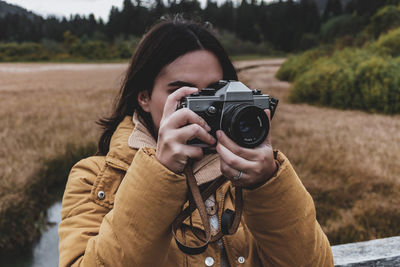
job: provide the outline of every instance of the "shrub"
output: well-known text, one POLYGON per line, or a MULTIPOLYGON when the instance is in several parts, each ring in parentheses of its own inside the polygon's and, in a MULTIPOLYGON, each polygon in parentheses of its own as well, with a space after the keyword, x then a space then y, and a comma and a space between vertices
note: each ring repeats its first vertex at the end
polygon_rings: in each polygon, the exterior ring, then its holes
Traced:
POLYGON ((40 43, 41 43, 46 51, 46 52, 52 56, 58 54, 64 53, 66 52, 64 49, 62 44, 53 40, 47 39, 42 39, 40 43))
POLYGON ((371 32, 374 36, 376 38, 382 33, 384 33, 391 29, 395 28, 399 26, 400 26, 400 9, 397 7, 393 5, 389 5, 382 8, 371 18, 371 22, 369 26, 368 27, 371 32))
POLYGON ((72 46, 70 51, 71 55, 83 58, 90 59, 107 59, 111 58, 110 54, 110 50, 107 43, 106 43, 102 41, 94 40, 96 41, 78 42, 73 45, 72 46))
POLYGON ((331 58, 322 58, 314 63, 306 72, 298 77, 293 84, 291 89, 289 99, 294 102, 304 102, 346 109, 360 109, 372 112, 396 113, 400 113, 400 69, 399 60, 377 55, 371 55, 369 50, 364 49, 347 49, 335 52, 331 58))
POLYGON ((118 58, 127 59, 131 57, 140 40, 140 38, 135 36, 130 36, 130 37, 126 39, 122 36, 115 39, 113 46, 114 51, 115 49, 115 55, 114 57, 118 58))
POLYGON ((355 15, 347 14, 332 18, 323 24, 320 31, 321 39, 326 42, 332 42, 339 37, 344 37, 342 36, 349 35, 356 36, 364 29, 368 22, 367 18, 355 15))
POLYGON ((301 50, 305 50, 310 49, 317 46, 319 43, 319 39, 317 35, 310 33, 306 33, 304 34, 303 34, 300 40, 299 47, 297 47, 301 50))
POLYGON ((251 54, 268 55, 275 54, 276 52, 273 47, 273 45, 267 42, 262 42, 258 44, 250 41, 244 41, 240 39, 233 34, 228 32, 223 32, 218 35, 220 41, 228 53, 230 55, 251 54))
MULTIPOLYGON (((353 87, 354 73, 352 66, 349 62, 346 62, 347 58, 341 58, 337 55, 334 55, 332 59, 322 59, 318 61, 306 72, 297 79, 292 86, 289 98, 294 102, 305 102, 313 104, 318 104, 330 106, 334 106, 340 108, 344 108, 351 104, 356 94, 353 87)), ((348 54, 352 52, 349 51, 344 51, 348 54)))
POLYGON ((371 45, 372 48, 381 53, 386 53, 391 55, 395 57, 400 55, 400 28, 398 28, 392 30, 385 34, 381 35, 377 41, 371 45))
POLYGON ((329 55, 331 52, 331 48, 327 46, 321 47, 310 50, 300 55, 291 56, 284 62, 279 70, 276 75, 279 80, 290 81, 294 81, 297 76, 302 74, 306 72, 307 70, 311 68, 312 64, 320 58, 329 55))
POLYGON ((22 44, 14 43, 4 43, 0 45, 0 61, 24 61, 22 60, 31 61, 44 60, 48 60, 50 57, 43 45, 36 43, 20 43, 22 44))
POLYGON ((363 109, 373 112, 382 112, 391 114, 396 113, 400 113, 400 64, 391 58, 386 58, 374 56, 359 64, 356 70, 356 82, 355 87, 359 88, 362 98, 363 109))

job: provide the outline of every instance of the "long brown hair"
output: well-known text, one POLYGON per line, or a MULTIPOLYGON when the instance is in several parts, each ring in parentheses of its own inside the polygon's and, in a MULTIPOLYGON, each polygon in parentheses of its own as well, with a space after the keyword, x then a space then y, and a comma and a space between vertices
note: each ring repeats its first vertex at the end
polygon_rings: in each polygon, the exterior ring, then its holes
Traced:
POLYGON ((102 126, 103 131, 98 143, 98 148, 99 154, 104 155, 108 153, 112 135, 121 121, 128 115, 132 116, 134 111, 137 111, 146 124, 151 133, 155 133, 152 119, 150 114, 142 110, 137 100, 139 91, 148 91, 148 95, 151 96, 155 78, 164 67, 179 57, 189 52, 203 49, 212 52, 218 59, 221 65, 223 72, 223 79, 230 80, 237 80, 237 73, 225 50, 215 36, 203 25, 178 18, 163 21, 155 25, 144 35, 131 59, 124 81, 115 102, 111 116, 100 119, 97 123, 102 126))

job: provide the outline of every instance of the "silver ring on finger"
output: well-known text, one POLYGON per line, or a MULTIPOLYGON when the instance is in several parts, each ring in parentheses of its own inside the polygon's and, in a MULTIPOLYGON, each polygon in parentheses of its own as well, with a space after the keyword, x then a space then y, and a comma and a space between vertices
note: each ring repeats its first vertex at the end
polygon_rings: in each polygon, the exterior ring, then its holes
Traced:
POLYGON ((237 175, 232 177, 233 179, 237 181, 241 179, 243 172, 242 171, 238 171, 238 174, 237 175))

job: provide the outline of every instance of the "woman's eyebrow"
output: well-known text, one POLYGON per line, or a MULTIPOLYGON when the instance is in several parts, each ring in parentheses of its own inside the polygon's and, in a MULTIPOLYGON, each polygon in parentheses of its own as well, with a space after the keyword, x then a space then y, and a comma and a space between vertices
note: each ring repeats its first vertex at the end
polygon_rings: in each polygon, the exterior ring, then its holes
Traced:
MULTIPOLYGON (((191 87, 196 87, 195 85, 189 82, 182 81, 178 80, 179 81, 176 81, 168 83, 168 86, 178 87, 182 87, 186 86, 191 87)), ((213 88, 217 86, 219 82, 219 80, 214 82, 213 82, 208 85, 207 88, 213 88)))
POLYGON ((195 87, 195 85, 188 82, 182 81, 175 81, 173 82, 168 83, 168 86, 185 87, 183 86, 194 87, 195 87))

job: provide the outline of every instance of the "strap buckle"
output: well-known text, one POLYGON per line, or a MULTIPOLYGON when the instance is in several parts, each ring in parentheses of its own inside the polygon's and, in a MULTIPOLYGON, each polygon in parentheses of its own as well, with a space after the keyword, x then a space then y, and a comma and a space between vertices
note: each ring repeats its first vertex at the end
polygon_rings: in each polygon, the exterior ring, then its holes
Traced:
POLYGON ((201 194, 189 163, 185 168, 184 172, 186 176, 189 189, 189 204, 176 218, 172 224, 172 232, 178 247, 184 254, 195 255, 203 253, 207 248, 209 243, 219 240, 224 235, 230 235, 235 233, 240 223, 243 208, 242 193, 242 188, 237 186, 235 188, 235 212, 229 209, 224 211, 221 220, 221 230, 216 236, 211 236, 211 228, 204 202, 211 194, 215 193, 220 186, 225 183, 227 179, 224 176, 214 180, 201 194), (205 240, 200 240, 203 242, 196 246, 189 246, 182 243, 178 238, 176 233, 183 223, 197 208, 203 225, 205 230, 205 240))

